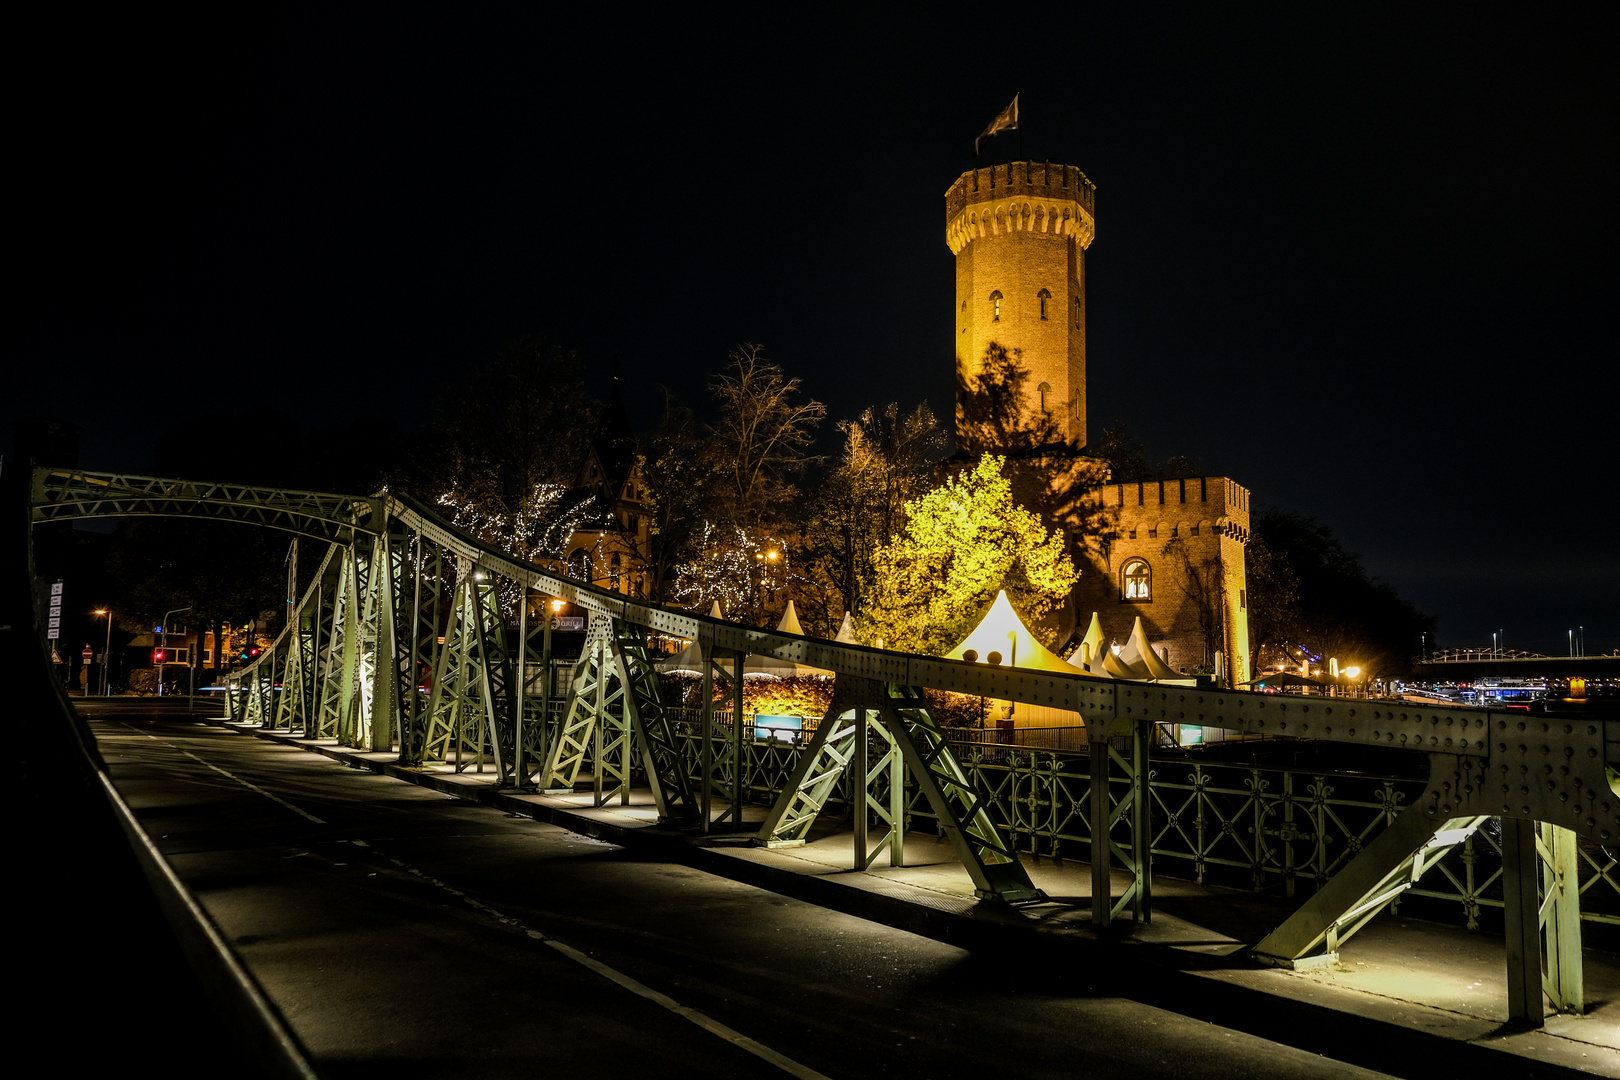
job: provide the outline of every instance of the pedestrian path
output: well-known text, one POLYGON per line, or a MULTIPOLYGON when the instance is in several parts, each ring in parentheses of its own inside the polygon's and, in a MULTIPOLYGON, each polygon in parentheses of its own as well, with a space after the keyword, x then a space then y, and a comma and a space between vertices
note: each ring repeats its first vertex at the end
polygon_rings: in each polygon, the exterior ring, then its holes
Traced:
MULTIPOLYGON (((1247 950, 1293 910, 1283 899, 1156 876, 1150 920, 1134 923, 1127 911, 1100 932, 1091 919, 1091 866, 1086 862, 1023 858, 1031 878, 1048 901, 1014 906, 976 902, 971 881, 948 842, 932 835, 907 834, 904 867, 889 866, 883 854, 866 870, 854 870, 853 836, 849 828, 821 827, 801 846, 767 849, 750 842, 767 808, 745 806, 743 829, 697 835, 660 828, 649 791, 636 790, 627 803, 597 808, 589 791, 555 797, 498 788, 493 772, 401 768, 394 753, 364 753, 321 741, 249 728, 241 729, 450 794, 628 846, 656 845, 666 855, 723 875, 909 931, 969 946, 1026 947, 1089 970, 1133 997, 1163 998, 1155 1003, 1262 1034, 1268 1025, 1296 1045, 1354 1039, 1390 1040, 1492 1075, 1525 1075, 1545 1065, 1620 1078, 1620 954, 1591 943, 1602 931, 1588 928, 1584 973, 1587 1013, 1579 1016, 1549 1014, 1541 1030, 1509 1027, 1504 943, 1500 934, 1442 925, 1386 910, 1342 948, 1339 963, 1305 972, 1264 967, 1247 958, 1247 950)), ((1129 878, 1117 869, 1112 876, 1113 896, 1122 895, 1129 878)))

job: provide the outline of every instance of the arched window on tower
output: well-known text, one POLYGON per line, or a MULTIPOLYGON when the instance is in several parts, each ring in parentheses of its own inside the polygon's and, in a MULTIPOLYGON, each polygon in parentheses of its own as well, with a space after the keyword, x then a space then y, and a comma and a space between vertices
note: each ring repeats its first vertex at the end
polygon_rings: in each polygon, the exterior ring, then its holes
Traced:
POLYGON ((1043 381, 1038 385, 1039 403, 1040 411, 1044 412, 1048 411, 1047 396, 1051 391, 1051 387, 1049 383, 1043 381))
POLYGON ((1151 600, 1151 571, 1146 561, 1138 558, 1130 560, 1122 569, 1121 584, 1121 596, 1123 601, 1146 602, 1151 600))
POLYGON ((1044 288, 1039 291, 1037 295, 1039 306, 1039 316, 1041 320, 1048 320, 1048 302, 1051 298, 1051 292, 1044 288))
POLYGON ((992 304, 992 321, 999 321, 1001 313, 1003 294, 998 290, 992 292, 989 298, 992 304))

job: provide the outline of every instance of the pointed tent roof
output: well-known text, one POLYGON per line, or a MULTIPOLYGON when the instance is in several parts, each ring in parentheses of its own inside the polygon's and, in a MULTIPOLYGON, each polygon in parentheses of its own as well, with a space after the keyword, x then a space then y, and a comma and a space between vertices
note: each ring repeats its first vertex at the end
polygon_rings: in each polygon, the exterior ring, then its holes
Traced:
MULTIPOLYGON (((744 679, 754 676, 790 677, 811 675, 830 676, 835 673, 830 670, 764 655, 750 655, 744 666, 744 679)), ((804 636, 793 602, 790 598, 783 616, 776 629, 780 632, 804 636)))
POLYGON ((833 639, 837 642, 851 644, 860 644, 856 638, 853 630, 851 614, 846 610, 839 630, 833 639))
POLYGON ((982 663, 991 651, 1000 652, 1004 666, 1068 673, 1079 670, 1044 646, 1025 626, 1008 600, 1005 590, 1001 590, 981 621, 957 646, 944 655, 950 659, 962 659, 965 650, 974 649, 982 663))
POLYGON ((1147 678, 1155 680, 1180 679, 1185 677, 1170 667, 1149 645, 1140 615, 1135 620, 1132 634, 1126 645, 1121 649, 1120 658, 1133 666, 1140 665, 1147 673, 1147 678))
POLYGON ((1067 663, 1088 671, 1094 659, 1100 661, 1099 651, 1105 643, 1106 639, 1101 628, 1098 613, 1094 611, 1088 630, 1074 653, 1068 657, 1067 663))
POLYGON ((794 601, 790 598, 787 603, 785 612, 777 628, 780 631, 803 636, 803 631, 796 613, 794 601))
POLYGON ((1181 680, 1186 677, 1171 668, 1150 646, 1140 617, 1136 618, 1130 638, 1117 654, 1106 645, 1098 615, 1094 612, 1090 627, 1080 646, 1068 661, 1095 676, 1136 681, 1181 680))

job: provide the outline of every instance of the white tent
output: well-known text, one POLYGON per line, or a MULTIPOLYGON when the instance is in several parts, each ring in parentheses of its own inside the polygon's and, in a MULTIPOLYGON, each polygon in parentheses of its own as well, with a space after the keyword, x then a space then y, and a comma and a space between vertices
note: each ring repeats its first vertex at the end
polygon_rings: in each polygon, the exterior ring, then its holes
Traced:
POLYGON ((693 640, 682 651, 674 656, 655 661, 654 666, 655 670, 662 674, 702 676, 702 656, 698 642, 693 640))
POLYGON ((1094 661, 1100 665, 1101 659, 1100 653, 1106 646, 1106 639, 1101 628, 1098 613, 1094 612, 1087 632, 1075 652, 1066 660, 1069 664, 1084 670, 1091 670, 1094 661))
POLYGON ((1185 676, 1171 668, 1157 652, 1149 645, 1141 618, 1136 618, 1132 634, 1126 645, 1121 650, 1119 658, 1134 667, 1139 665, 1146 673, 1148 679, 1157 681, 1185 679, 1185 676))
POLYGON ((966 650, 973 650, 979 663, 988 663, 990 654, 997 653, 1002 666, 1068 673, 1074 673, 1077 669, 1047 648, 1024 625, 1002 589, 978 626, 944 656, 949 659, 964 659, 966 650))
MULTIPOLYGON (((830 676, 835 674, 830 670, 765 655, 750 655, 744 665, 743 672, 744 679, 773 677, 784 678, 799 676, 830 676)), ((783 616, 777 627, 778 632, 804 636, 796 611, 794 603, 790 598, 783 616)))
POLYGON ((1149 645, 1141 618, 1136 618, 1130 638, 1117 654, 1106 645, 1098 615, 1094 612, 1087 634, 1068 662, 1096 676, 1134 681, 1185 681, 1186 677, 1169 666, 1159 654, 1149 645))
MULTIPOLYGON (((654 662, 654 669, 661 674, 702 676, 702 656, 698 643, 694 640, 675 656, 665 658, 654 662)), ((724 619, 719 604, 716 599, 711 606, 710 617, 716 619, 724 619)), ((729 671, 728 661, 719 661, 722 671, 729 671)))

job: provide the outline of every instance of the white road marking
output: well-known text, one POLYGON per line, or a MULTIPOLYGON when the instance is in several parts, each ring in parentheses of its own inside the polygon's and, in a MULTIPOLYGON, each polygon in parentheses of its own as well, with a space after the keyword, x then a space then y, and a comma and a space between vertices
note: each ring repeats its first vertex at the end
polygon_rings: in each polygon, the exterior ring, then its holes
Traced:
POLYGON ((208 768, 252 791, 296 813, 314 823, 323 825, 328 824, 324 820, 237 776, 208 762, 189 751, 181 750, 182 753, 208 768))
MULTIPOLYGON (((316 824, 327 825, 326 821, 233 774, 206 761, 190 751, 180 749, 181 753, 238 784, 294 812, 316 824)), ((150 733, 120 720, 123 726, 155 741, 162 741, 150 733)))
MULTIPOLYGON (((557 952, 622 987, 659 1005, 710 1033, 729 1042, 801 1080, 831 1080, 824 1075, 723 1024, 700 1011, 683 1005, 666 995, 568 945, 527 927, 520 920, 507 916, 491 907, 399 860, 385 854, 384 858, 397 867, 456 897, 470 906, 495 918, 505 924, 521 929, 532 939, 542 942, 557 952)), ((372 847, 364 841, 354 840, 353 844, 363 847, 372 847)))

